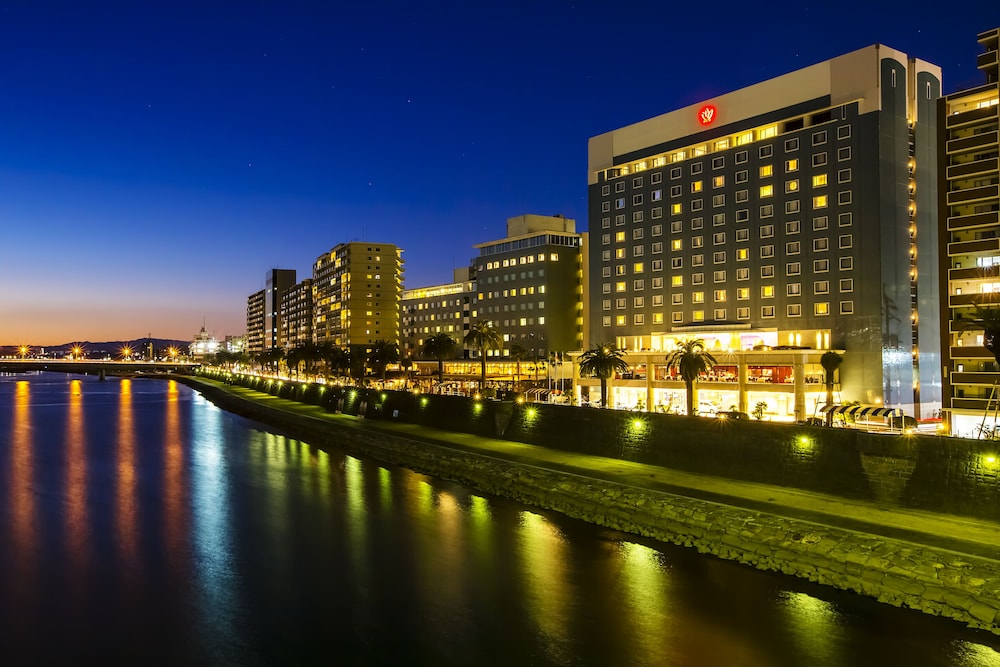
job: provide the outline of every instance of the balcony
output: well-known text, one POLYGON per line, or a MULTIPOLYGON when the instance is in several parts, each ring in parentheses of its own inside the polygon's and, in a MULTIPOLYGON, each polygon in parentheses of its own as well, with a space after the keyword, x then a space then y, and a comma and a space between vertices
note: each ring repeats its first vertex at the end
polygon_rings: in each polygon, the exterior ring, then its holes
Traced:
POLYGON ((977 304, 984 306, 1000 304, 1000 292, 988 292, 984 293, 975 293, 955 295, 949 295, 948 300, 950 308, 966 306, 971 306, 977 304))
POLYGON ((1000 195, 1000 185, 995 184, 983 186, 963 189, 952 191, 947 193, 947 205, 953 205, 995 199, 1000 195))
POLYGON ((952 165, 947 167, 947 179, 955 179, 983 173, 993 172, 998 170, 998 158, 994 157, 960 164, 952 165))
POLYGON ((949 140, 946 145, 946 149, 947 153, 954 153, 985 149, 991 146, 996 146, 998 141, 998 132, 992 131, 961 138, 949 140))
POLYGON ((986 279, 1000 276, 1000 265, 992 266, 949 269, 948 276, 948 281, 986 279))
POLYGON ((994 372, 952 372, 949 376, 949 380, 953 387, 958 385, 969 386, 977 386, 992 387, 996 382, 1000 381, 1000 373, 994 372))
POLYGON ((948 256, 957 256, 970 254, 996 252, 1000 252, 1000 239, 995 238, 966 241, 948 243, 948 256))
POLYGON ((991 50, 986 52, 982 53, 977 56, 977 68, 982 69, 998 65, 998 51, 994 50, 991 50))
POLYGON ((982 360, 980 359, 994 360, 995 358, 993 354, 981 346, 952 346, 948 349, 951 360, 965 359, 982 360))
POLYGON ((990 106, 992 107, 979 108, 948 115, 947 117, 946 126, 949 129, 962 126, 967 124, 980 122, 986 119, 997 117, 997 106, 990 106))
MULTIPOLYGON (((986 411, 989 406, 990 401, 986 398, 952 398, 950 407, 958 409, 974 410, 972 411, 982 412, 986 411)), ((992 401, 993 407, 996 405, 996 401, 992 401)))
POLYGON ((1000 224, 1000 211, 989 211, 991 212, 978 213, 966 215, 949 217, 947 221, 948 231, 959 231, 979 227, 986 227, 1000 224))

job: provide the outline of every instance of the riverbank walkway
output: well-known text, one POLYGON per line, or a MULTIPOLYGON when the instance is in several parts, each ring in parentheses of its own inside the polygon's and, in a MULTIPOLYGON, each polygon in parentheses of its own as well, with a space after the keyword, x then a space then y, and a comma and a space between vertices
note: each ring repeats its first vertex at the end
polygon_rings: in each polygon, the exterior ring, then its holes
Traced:
POLYGON ((339 426, 395 434, 409 439, 530 466, 556 470, 590 479, 661 492, 894 539, 1000 561, 1000 524, 978 519, 877 505, 871 502, 847 499, 801 490, 689 473, 646 464, 575 453, 404 423, 360 418, 328 412, 319 406, 308 405, 253 390, 199 377, 189 383, 196 387, 199 383, 219 388, 234 396, 307 419, 335 423, 339 426))

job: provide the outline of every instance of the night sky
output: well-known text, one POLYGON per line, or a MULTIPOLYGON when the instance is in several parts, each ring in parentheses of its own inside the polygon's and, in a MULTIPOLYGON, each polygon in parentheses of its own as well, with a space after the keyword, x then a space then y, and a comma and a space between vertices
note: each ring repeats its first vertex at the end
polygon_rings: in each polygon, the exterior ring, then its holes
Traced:
POLYGON ((975 65, 977 33, 1000 25, 1000 2, 983 0, 962 3, 961 16, 947 15, 946 3, 921 0, 905 3, 848 2, 819 4, 718 2, 254 2, 50 2, 25 0, 0 7, 0 344, 52 345, 77 340, 112 340, 145 336, 190 339, 203 324, 216 336, 244 333, 246 296, 262 287, 267 268, 292 268, 308 278, 314 258, 342 241, 361 240, 396 243, 404 248, 407 288, 446 281, 475 254, 473 244, 504 237, 506 218, 524 213, 565 214, 586 230, 586 154, 588 137, 879 42, 943 67, 945 93, 983 82, 975 65))

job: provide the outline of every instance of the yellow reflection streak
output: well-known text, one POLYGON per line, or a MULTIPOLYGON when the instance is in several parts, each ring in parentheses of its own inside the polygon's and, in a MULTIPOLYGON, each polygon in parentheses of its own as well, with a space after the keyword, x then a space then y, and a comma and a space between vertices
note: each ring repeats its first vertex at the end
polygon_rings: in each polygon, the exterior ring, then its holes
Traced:
POLYGON ((87 464, 86 437, 83 406, 83 383, 77 379, 72 379, 69 388, 69 403, 66 430, 66 502, 67 560, 74 561, 82 569, 86 566, 87 530, 86 504, 87 500, 87 464))
POLYGON ((662 619, 670 617, 668 607, 670 575, 662 568, 657 550, 626 541, 620 548, 623 595, 629 617, 624 624, 635 633, 632 641, 624 643, 636 650, 635 662, 640 662, 642 656, 667 655, 670 650, 670 643, 677 638, 663 626, 662 619))
POLYGON ((120 383, 118 433, 117 492, 116 503, 119 545, 127 562, 135 562, 137 541, 136 537, 135 490, 136 492, 135 449, 131 380, 123 378, 120 383))
POLYGON ((561 664, 571 662, 573 657, 567 653, 570 646, 567 626, 570 620, 567 616, 571 607, 572 588, 565 575, 567 571, 565 541, 560 531, 542 516, 525 510, 521 515, 519 534, 527 598, 526 602, 531 618, 544 638, 547 649, 554 661, 561 664))
POLYGON ((16 384, 11 454, 12 458, 10 491, 15 549, 21 555, 14 560, 27 574, 34 571, 34 537, 33 533, 35 508, 32 488, 33 470, 32 450, 33 446, 30 407, 30 386, 28 381, 18 381, 16 384))
MULTIPOLYGON (((804 593, 789 592, 785 598, 784 607, 788 613, 789 621, 787 626, 801 654, 802 659, 807 663, 829 661, 837 654, 839 630, 843 625, 833 604, 804 593)), ((832 661, 839 664, 840 660, 832 661)))
POLYGON ((164 492, 165 496, 164 509, 165 514, 164 521, 165 538, 168 552, 175 565, 181 564, 182 555, 187 551, 183 547, 185 531, 184 509, 185 505, 185 488, 183 476, 184 464, 184 450, 181 433, 179 392, 175 380, 168 380, 164 432, 164 492))

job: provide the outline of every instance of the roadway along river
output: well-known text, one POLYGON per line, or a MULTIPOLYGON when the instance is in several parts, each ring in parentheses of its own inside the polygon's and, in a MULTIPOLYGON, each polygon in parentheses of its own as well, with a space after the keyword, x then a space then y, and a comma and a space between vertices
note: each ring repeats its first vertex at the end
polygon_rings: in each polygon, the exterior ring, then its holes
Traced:
POLYGON ((5 665, 104 663, 192 665, 682 665, 687 666, 1000 665, 1000 639, 922 615, 571 520, 401 469, 310 446, 218 409, 186 387, 170 382, 45 374, 0 377, 0 657, 5 665))

